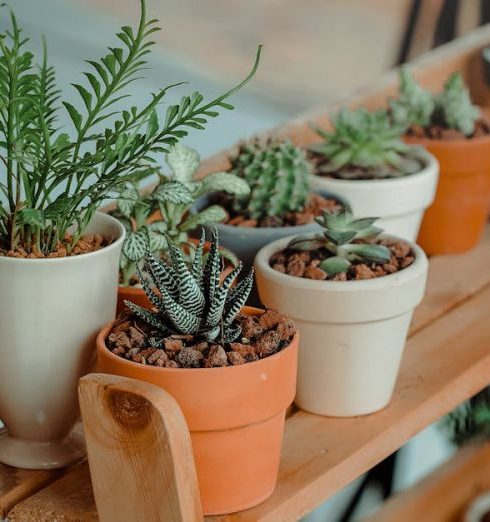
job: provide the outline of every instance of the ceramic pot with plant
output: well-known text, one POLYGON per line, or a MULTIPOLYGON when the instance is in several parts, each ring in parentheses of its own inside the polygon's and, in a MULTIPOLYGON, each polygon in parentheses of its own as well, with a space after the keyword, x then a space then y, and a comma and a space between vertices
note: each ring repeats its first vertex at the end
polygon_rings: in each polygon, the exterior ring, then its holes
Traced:
POLYGON ((123 107, 120 99, 128 97, 127 86, 139 77, 152 43, 151 36, 157 29, 156 21, 146 19, 145 0, 141 0, 141 17, 137 28, 124 27, 117 36, 120 43, 99 60, 90 60, 84 83, 73 85, 80 96, 80 106, 62 100, 56 85, 55 72, 47 63, 46 48, 38 65, 28 47, 28 42, 11 13, 11 27, 0 36, 0 176, 0 402, 0 418, 6 428, 0 437, 0 461, 16 467, 40 469, 62 467, 80 458, 83 453, 82 443, 71 434, 78 415, 77 379, 91 369, 94 354, 91 348, 100 327, 115 316, 119 254, 124 238, 124 229, 116 219, 96 212, 98 206, 138 172, 150 168, 149 158, 173 144, 186 133, 188 127, 201 127, 221 107, 229 107, 224 101, 236 88, 208 103, 198 92, 169 107, 163 119, 157 112, 167 89, 154 93, 145 107, 123 107), (73 125, 68 133, 60 129, 57 117, 65 109, 73 125))
POLYGON ((123 315, 102 330, 97 341, 98 371, 143 380, 160 386, 174 397, 182 409, 190 430, 204 514, 224 514, 248 508, 266 499, 273 491, 277 476, 286 408, 292 403, 295 393, 298 335, 292 322, 275 312, 243 307, 253 283, 253 270, 238 282, 241 264, 220 283, 221 262, 215 229, 208 256, 203 258, 204 236, 200 240, 192 266, 188 267, 182 251, 170 242, 169 247, 169 265, 148 253, 144 273, 140 273, 141 283, 154 308, 146 309, 127 301, 130 314, 123 315))
POLYGON ((475 246, 481 238, 490 205, 490 125, 479 108, 473 105, 467 88, 460 73, 451 75, 441 92, 435 95, 419 86, 406 69, 402 69, 400 76, 400 94, 398 98, 390 101, 390 110, 393 121, 406 129, 406 142, 423 146, 438 159, 440 167, 440 177, 435 200, 426 213, 420 231, 418 242, 428 254, 442 254, 463 252, 475 246))
MULTIPOLYGON (((246 182, 232 173, 222 172, 214 172, 199 180, 194 179, 200 162, 198 152, 179 143, 171 147, 166 156, 166 161, 171 173, 167 175, 159 174, 159 183, 149 192, 139 191, 137 183, 131 181, 120 191, 116 209, 111 213, 126 227, 126 238, 123 245, 120 266, 120 283, 118 295, 118 312, 124 309, 124 301, 128 299, 142 306, 149 306, 149 302, 137 276, 137 268, 142 268, 147 250, 162 258, 168 257, 168 241, 182 248, 188 263, 192 263, 198 241, 189 237, 189 232, 200 226, 209 225, 223 220, 227 215, 225 210, 218 205, 212 205, 198 212, 189 212, 197 199, 217 191, 236 196, 244 196, 251 192, 246 182)), ((238 262, 236 256, 228 250, 222 249, 222 255, 226 263, 225 272, 228 273, 238 262)), ((210 247, 206 243, 205 250, 210 247)))
POLYGON ((389 233, 411 241, 416 240, 424 212, 434 199, 438 175, 437 161, 420 147, 407 145, 402 140, 403 127, 392 124, 387 111, 370 112, 362 108, 350 111, 344 108, 332 119, 333 131, 315 130, 325 141, 310 146, 309 153, 314 166, 313 187, 333 192, 345 198, 351 205, 355 215, 361 218, 373 215, 380 215, 380 225, 389 233))
POLYGON ((336 216, 327 212, 317 220, 323 228, 323 234, 276 241, 260 250, 255 261, 257 281, 260 297, 266 306, 274 308, 295 321, 301 336, 301 348, 299 352, 297 392, 295 402, 301 408, 316 414, 332 416, 351 416, 372 413, 386 406, 390 400, 396 380, 412 313, 423 297, 426 281, 428 262, 422 250, 414 244, 391 235, 379 235, 382 230, 373 226, 374 218, 354 219, 348 207, 336 216))
MULTIPOLYGON (((274 240, 294 234, 305 234, 319 229, 314 219, 325 209, 340 209, 342 205, 337 197, 325 191, 312 192, 310 187, 311 166, 303 150, 287 141, 271 140, 263 141, 255 140, 240 145, 238 152, 231 160, 230 172, 246 181, 250 188, 250 193, 242 196, 229 196, 225 194, 204 198, 198 203, 197 208, 205 208, 216 201, 228 211, 227 219, 217 225, 223 246, 233 251, 246 267, 251 267, 256 254, 261 247, 274 240)), ((258 298, 253 290, 251 302, 258 305, 258 298)))

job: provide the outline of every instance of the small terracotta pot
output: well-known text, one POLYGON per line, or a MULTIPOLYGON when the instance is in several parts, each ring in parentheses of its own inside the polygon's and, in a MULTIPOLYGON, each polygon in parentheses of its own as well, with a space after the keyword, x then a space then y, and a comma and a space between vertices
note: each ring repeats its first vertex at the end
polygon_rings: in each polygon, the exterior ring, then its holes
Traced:
MULTIPOLYGON (((261 502, 271 495, 277 478, 286 408, 292 403, 295 395, 298 342, 297 333, 288 347, 276 354, 252 363, 229 367, 203 369, 161 368, 137 364, 112 354, 106 347, 105 340, 111 328, 111 323, 102 329, 97 339, 98 371, 137 379, 153 383, 170 393, 177 401, 182 409, 190 431, 203 508, 205 515, 225 514, 249 508, 261 502)), ((244 313, 257 314, 262 311, 245 306, 244 313)))
POLYGON ((417 241, 427 254, 446 254, 466 251, 474 247, 480 240, 487 219, 490 202, 490 136, 475 139, 457 140, 439 140, 407 138, 407 142, 423 145, 438 159, 440 166, 439 182, 434 203, 426 211, 417 241))

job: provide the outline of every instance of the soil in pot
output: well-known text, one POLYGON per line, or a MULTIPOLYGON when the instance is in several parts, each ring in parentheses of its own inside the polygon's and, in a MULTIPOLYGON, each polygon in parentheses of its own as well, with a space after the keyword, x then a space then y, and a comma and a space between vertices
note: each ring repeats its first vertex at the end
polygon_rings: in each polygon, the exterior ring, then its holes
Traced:
POLYGON ((127 315, 120 316, 114 325, 109 325, 100 332, 97 342, 98 368, 102 372, 116 374, 153 383, 169 392, 178 402, 183 412, 190 430, 203 510, 207 515, 228 513, 254 506, 267 498, 273 491, 277 477, 286 409, 293 402, 296 385, 298 334, 290 321, 273 311, 264 312, 245 307, 238 317, 243 329, 239 342, 222 344, 197 342, 188 336, 168 336, 156 351, 151 345, 151 332, 147 326, 127 315))
POLYGON ((389 262, 383 264, 369 263, 357 260, 352 261, 351 265, 347 271, 331 276, 317 266, 324 260, 331 256, 327 249, 321 248, 315 250, 302 252, 292 249, 287 249, 274 253, 269 260, 272 268, 279 272, 293 276, 316 280, 325 280, 342 281, 372 279, 395 273, 411 265, 414 260, 414 254, 409 243, 402 240, 387 238, 382 238, 371 241, 365 241, 365 243, 383 245, 389 248, 391 255, 389 262))

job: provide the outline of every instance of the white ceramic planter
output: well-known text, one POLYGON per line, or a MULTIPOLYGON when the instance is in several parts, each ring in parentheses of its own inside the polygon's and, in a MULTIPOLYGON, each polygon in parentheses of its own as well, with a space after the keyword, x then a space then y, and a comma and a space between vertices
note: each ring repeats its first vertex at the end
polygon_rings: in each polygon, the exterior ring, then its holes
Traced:
POLYGON ((95 338, 102 326, 114 318, 117 294, 119 255, 124 237, 124 228, 117 220, 105 214, 97 213, 88 228, 87 233, 99 233, 114 240, 109 246, 91 254, 55 259, 23 259, 0 257, 0 418, 6 426, 6 432, 0 439, 0 462, 21 468, 46 469, 65 466, 84 455, 83 441, 72 429, 78 417, 77 382, 80 376, 90 371, 95 360, 95 338))
POLYGON ((398 178, 374 180, 343 180, 312 175, 312 187, 317 190, 323 190, 336 193, 350 203, 355 217, 380 217, 376 225, 384 229, 386 233, 412 241, 416 240, 425 210, 434 202, 439 170, 438 161, 430 154, 423 150, 419 150, 418 155, 426 165, 424 169, 417 173, 398 178))
POLYGON ((397 273, 371 280, 337 282, 333 281, 317 281, 281 274, 270 267, 269 260, 272 254, 285 248, 292 237, 273 242, 260 250, 255 261, 256 275, 260 298, 267 307, 276 309, 294 320, 300 332, 297 393, 295 401, 300 408, 320 415, 337 416, 351 416, 372 413, 386 406, 392 395, 413 310, 422 299, 425 288, 428 264, 426 256, 418 246, 412 245, 416 257, 413 264, 397 273))

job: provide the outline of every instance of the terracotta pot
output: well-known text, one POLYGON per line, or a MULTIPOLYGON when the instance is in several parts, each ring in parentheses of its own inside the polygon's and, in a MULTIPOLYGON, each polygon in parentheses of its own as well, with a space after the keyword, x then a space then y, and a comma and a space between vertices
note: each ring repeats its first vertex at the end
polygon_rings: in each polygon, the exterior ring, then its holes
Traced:
MULTIPOLYGON (((131 286, 118 286, 117 305, 117 314, 124 310, 125 306, 124 302, 128 300, 140 306, 148 308, 152 306, 151 305, 144 291, 141 287, 131 286)), ((226 262, 225 267, 221 273, 221 279, 227 276, 233 269, 232 263, 226 262)), ((199 241, 189 237, 189 241, 197 245, 199 241)), ((205 242, 205 251, 209 251, 209 243, 205 242)))
MULTIPOLYGON (((276 485, 286 408, 292 403, 295 391, 298 342, 298 333, 293 339, 289 346, 273 356, 251 363, 238 366, 204 369, 174 369, 146 366, 125 360, 111 353, 104 344, 111 327, 110 323, 100 333, 97 339, 98 371, 146 381, 161 387, 176 399, 182 409, 190 431, 204 514, 224 514, 241 510, 254 506, 269 497, 276 485)), ((260 310, 244 307, 245 314, 258 314, 260 310)))
POLYGON ((34 469, 45 469, 65 466, 85 455, 83 441, 73 428, 78 416, 77 380, 92 368, 94 361, 93 345, 98 331, 115 315, 119 258, 125 231, 120 222, 106 214, 96 213, 86 233, 99 233, 115 240, 108 246, 98 251, 78 256, 47 259, 23 259, 0 257, 0 417, 7 429, 0 439, 0 461, 16 467, 34 469))
POLYGON ((436 191, 438 175, 438 165, 436 159, 425 151, 421 150, 416 154, 424 164, 424 168, 417 173, 396 178, 371 180, 347 180, 324 177, 312 175, 312 186, 338 194, 350 203, 355 216, 359 218, 375 216, 379 218, 377 225, 387 233, 412 241, 416 240, 425 210, 433 202, 436 191))
POLYGON ((418 246, 411 244, 415 257, 413 264, 397 273, 373 279, 355 281, 318 281, 286 275, 275 270, 268 263, 273 254, 284 249, 292 238, 285 238, 260 249, 255 261, 257 282, 261 300, 269 307, 274 308, 295 321, 301 336, 301 347, 299 351, 297 393, 295 401, 300 408, 317 414, 331 416, 352 416, 372 413, 386 406, 391 399, 413 310, 420 302, 424 294, 428 265, 426 256, 418 246))
POLYGON ((435 200, 425 214, 417 241, 428 254, 445 254, 462 252, 473 248, 481 238, 488 214, 490 202, 490 136, 475 139, 457 140, 435 140, 406 138, 407 142, 423 145, 438 159, 440 167, 440 176, 435 200))

